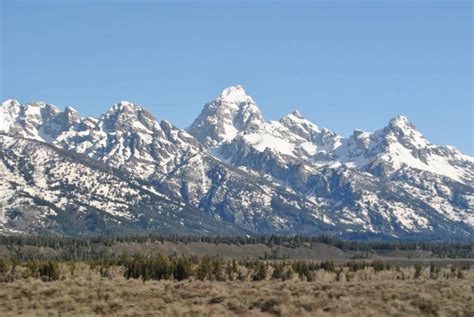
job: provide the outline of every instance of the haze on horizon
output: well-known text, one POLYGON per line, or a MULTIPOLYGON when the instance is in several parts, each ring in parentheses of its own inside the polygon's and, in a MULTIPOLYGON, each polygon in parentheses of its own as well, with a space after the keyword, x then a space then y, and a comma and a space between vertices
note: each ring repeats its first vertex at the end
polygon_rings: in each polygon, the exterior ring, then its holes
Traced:
POLYGON ((205 104, 213 99, 227 86, 242 84, 249 95, 255 99, 267 120, 275 120, 296 108, 310 120, 345 136, 350 135, 355 128, 371 131, 381 128, 393 117, 400 114, 407 116, 428 139, 434 143, 454 145, 466 154, 473 155, 474 127, 472 85, 473 28, 472 5, 471 1, 407 2, 386 1, 382 3, 341 1, 336 3, 228 2, 148 2, 116 1, 60 3, 56 1, 21 1, 4 0, 0 5, 1 29, 0 99, 13 98, 21 102, 44 101, 61 107, 73 106, 83 115, 99 115, 119 100, 129 100, 147 108, 158 118, 164 118, 183 128, 189 126, 205 104))

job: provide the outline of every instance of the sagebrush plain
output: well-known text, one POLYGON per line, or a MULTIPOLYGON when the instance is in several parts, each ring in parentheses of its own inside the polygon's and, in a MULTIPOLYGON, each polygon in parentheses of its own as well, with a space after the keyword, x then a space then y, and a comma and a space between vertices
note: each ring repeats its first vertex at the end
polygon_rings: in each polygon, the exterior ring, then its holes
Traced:
POLYGON ((371 266, 355 271, 348 267, 336 268, 336 272, 329 272, 324 269, 314 270, 311 281, 295 272, 285 280, 274 278, 274 263, 266 263, 265 277, 257 282, 253 278, 255 269, 237 265, 241 276, 230 279, 224 272, 222 280, 198 280, 194 275, 179 282, 175 279, 161 280, 127 279, 124 275, 125 268, 96 266, 84 263, 61 263, 59 279, 51 281, 27 275, 27 267, 18 266, 14 277, 10 271, 0 286, 0 316, 81 316, 98 315, 121 316, 232 316, 380 316, 384 315, 399 316, 474 316, 474 270, 470 268, 456 268, 449 266, 438 268, 435 277, 429 267, 422 267, 417 277, 415 267, 394 267, 378 271, 371 266))

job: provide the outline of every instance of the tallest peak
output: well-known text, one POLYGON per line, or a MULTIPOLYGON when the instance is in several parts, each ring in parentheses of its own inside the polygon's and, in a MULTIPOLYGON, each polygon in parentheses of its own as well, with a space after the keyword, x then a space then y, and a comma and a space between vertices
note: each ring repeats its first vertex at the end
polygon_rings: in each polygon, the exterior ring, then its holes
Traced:
POLYGON ((260 110, 253 99, 247 95, 244 89, 241 85, 235 85, 224 89, 215 100, 205 105, 199 116, 188 129, 189 132, 207 147, 212 147, 224 141, 232 139, 241 131, 254 131, 264 123, 264 119, 260 110))
POLYGON ((230 86, 224 89, 223 88, 222 94, 227 94, 232 93, 238 91, 246 93, 242 85, 239 84, 239 85, 230 86))
POLYGON ((234 85, 236 86, 231 86, 224 89, 221 93, 219 99, 231 102, 239 102, 248 100, 250 98, 245 91, 242 85, 234 85))

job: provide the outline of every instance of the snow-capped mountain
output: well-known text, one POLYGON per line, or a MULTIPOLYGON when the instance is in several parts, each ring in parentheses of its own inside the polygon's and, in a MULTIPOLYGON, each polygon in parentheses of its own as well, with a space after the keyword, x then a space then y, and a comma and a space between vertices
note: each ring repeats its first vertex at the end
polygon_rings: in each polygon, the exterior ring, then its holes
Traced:
POLYGON ((258 130, 264 122, 262 114, 260 110, 252 98, 248 96, 242 86, 238 85, 224 89, 220 95, 213 101, 205 105, 201 113, 188 130, 193 135, 203 144, 207 147, 211 147, 223 141, 232 140, 239 132, 246 131, 254 131, 258 130))
MULTIPOLYGON (((325 128, 321 128, 304 118, 297 110, 278 120, 261 123, 258 129, 240 130, 231 138, 216 140, 210 147, 211 152, 221 159, 235 166, 256 172, 261 177, 265 177, 290 188, 303 197, 324 202, 329 219, 333 218, 338 227, 342 226, 341 222, 350 225, 359 224, 365 230, 375 232, 390 232, 396 235, 399 229, 407 232, 444 230, 434 228, 446 220, 445 226, 455 222, 465 227, 467 234, 472 236, 474 221, 473 179, 474 159, 449 146, 439 146, 431 143, 403 116, 394 117, 386 127, 373 133, 356 130, 350 138, 344 138, 325 128)), ((192 135, 205 135, 204 129, 196 131, 195 125, 188 129, 192 135)), ((212 115, 213 122, 221 122, 220 118, 212 115)), ((241 95, 242 104, 249 99, 241 95)), ((203 114, 204 110, 199 119, 204 122, 203 114)))
POLYGON ((68 152, 35 140, 0 135, 0 167, 1 183, 0 202, 2 206, 0 217, 0 231, 17 233, 28 232, 42 233, 53 232, 71 234, 87 234, 154 231, 171 233, 222 234, 229 232, 234 234, 243 232, 230 224, 221 223, 191 207, 156 191, 151 184, 91 159, 79 155, 73 152, 68 152))
POLYGON ((345 144, 336 150, 336 156, 339 161, 369 171, 373 174, 384 177, 389 177, 395 172, 403 168, 409 168, 416 169, 447 177, 463 183, 474 183, 473 165, 474 159, 461 153, 453 147, 435 145, 427 141, 424 137, 406 117, 399 116, 392 119, 385 128, 373 133, 365 133, 361 131, 355 131, 345 144))
POLYGON ((46 142, 50 142, 55 139, 58 135, 80 123, 81 119, 79 115, 75 109, 68 107, 63 111, 52 105, 40 102, 22 105, 16 100, 8 100, 3 102, 0 111, 0 133, 7 133, 12 136, 24 137, 46 142))
POLYGON ((174 170, 176 166, 181 164, 201 151, 201 147, 197 141, 185 131, 178 129, 168 122, 163 120, 158 123, 151 113, 132 103, 122 101, 112 107, 97 120, 88 124, 79 125, 56 138, 52 143, 58 147, 84 154, 90 157, 106 163, 116 168, 131 171, 138 176, 145 179, 152 177, 159 178, 174 170))
POLYGON ((265 121, 256 103, 241 86, 228 87, 213 101, 205 105, 200 115, 185 132, 166 121, 157 121, 151 113, 136 104, 123 101, 113 106, 98 118, 83 118, 72 108, 61 109, 45 103, 21 104, 13 100, 3 102, 0 109, 0 149, 1 198, 0 230, 13 232, 50 231, 72 233, 70 220, 80 223, 81 232, 147 231, 246 234, 260 233, 303 234, 327 233, 354 236, 367 234, 397 237, 420 237, 472 239, 474 230, 474 159, 449 146, 439 146, 431 143, 403 116, 391 120, 385 128, 372 133, 356 130, 349 138, 345 138, 304 118, 297 110, 276 121, 265 121), (95 220, 101 225, 93 227, 95 220))

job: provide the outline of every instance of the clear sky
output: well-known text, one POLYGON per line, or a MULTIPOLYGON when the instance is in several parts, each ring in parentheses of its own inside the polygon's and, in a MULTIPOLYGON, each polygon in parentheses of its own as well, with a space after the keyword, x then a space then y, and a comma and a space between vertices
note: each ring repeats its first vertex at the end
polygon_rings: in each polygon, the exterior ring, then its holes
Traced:
POLYGON ((267 120, 274 120, 296 108, 313 122, 348 137, 355 128, 373 131, 386 125, 390 118, 399 114, 406 115, 431 142, 454 145, 467 154, 473 155, 474 120, 473 115, 473 10, 471 1, 334 1, 330 2, 260 1, 169 2, 147 1, 24 1, 0 0, 1 40, 0 52, 1 69, 0 98, 17 98, 20 102, 45 101, 62 107, 72 105, 83 115, 98 115, 120 100, 128 100, 146 107, 159 119, 164 118, 183 128, 188 126, 199 113, 205 103, 215 98, 224 87, 241 83, 260 106, 267 120))

